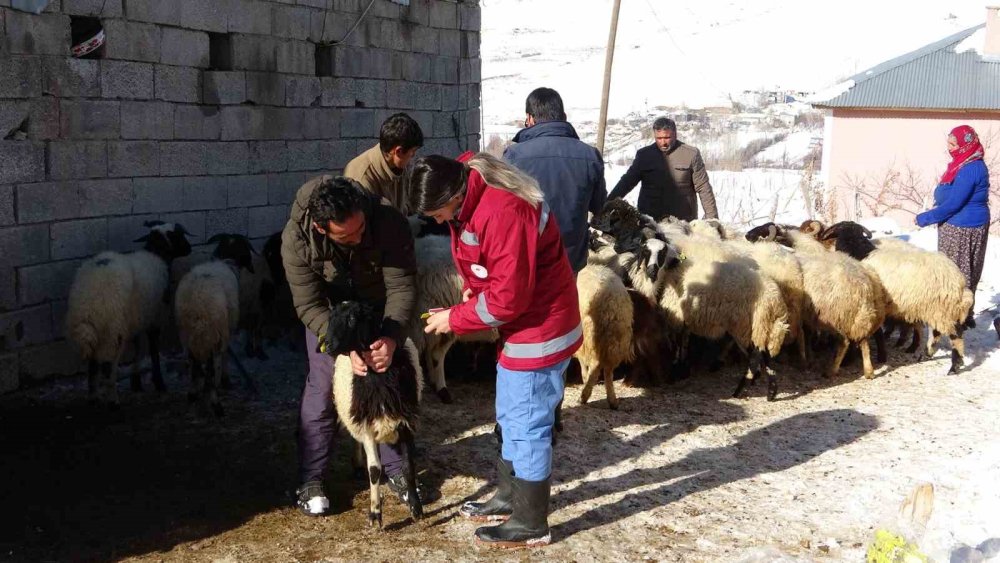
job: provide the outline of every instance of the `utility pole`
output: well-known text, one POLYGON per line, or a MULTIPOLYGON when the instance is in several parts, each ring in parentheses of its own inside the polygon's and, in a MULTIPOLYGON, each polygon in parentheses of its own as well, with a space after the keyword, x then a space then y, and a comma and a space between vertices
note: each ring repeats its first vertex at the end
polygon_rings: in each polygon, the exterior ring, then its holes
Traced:
POLYGON ((604 151, 605 137, 607 122, 607 117, 611 80, 612 67, 613 61, 616 37, 621 0, 614 0, 611 25, 606 53, 606 58, 603 85, 601 107, 600 111, 597 135, 597 147, 603 156, 604 151))

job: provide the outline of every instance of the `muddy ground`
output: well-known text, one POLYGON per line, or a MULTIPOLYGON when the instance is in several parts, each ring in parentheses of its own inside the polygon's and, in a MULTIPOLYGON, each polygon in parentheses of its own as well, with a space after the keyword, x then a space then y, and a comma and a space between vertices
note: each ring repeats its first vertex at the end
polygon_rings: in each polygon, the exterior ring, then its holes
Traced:
POLYGON ((258 389, 251 395, 237 376, 225 399, 227 417, 217 421, 203 408, 186 401, 186 385, 171 370, 168 393, 133 393, 121 381, 122 409, 114 414, 88 406, 82 377, 0 398, 0 560, 23 561, 365 561, 506 559, 736 561, 762 548, 803 559, 859 561, 875 527, 889 523, 902 497, 921 480, 935 483, 938 501, 923 544, 944 553, 958 542, 974 543, 998 535, 1000 389, 993 334, 983 322, 970 339, 970 367, 959 376, 947 376, 947 350, 917 365, 898 350, 873 381, 861 379, 855 363, 834 382, 782 362, 776 366, 782 380, 779 401, 767 402, 760 384, 744 400, 729 397, 741 370, 736 365, 717 373, 703 373, 668 387, 645 390, 618 387, 622 409, 610 412, 599 385, 589 406, 578 405, 579 387, 568 388, 564 416, 566 428, 555 451, 552 528, 555 543, 540 553, 492 553, 472 545, 473 525, 456 516, 458 505, 488 493, 496 446, 492 442, 493 392, 489 376, 451 382, 455 403, 447 406, 428 394, 418 440, 422 480, 442 491, 442 499, 426 508, 427 518, 414 524, 402 504, 388 497, 384 532, 366 528, 367 484, 352 477, 343 430, 327 482, 335 514, 323 519, 306 518, 291 507, 290 492, 295 486, 295 425, 305 363, 285 342, 270 346, 270 361, 243 360, 258 389))

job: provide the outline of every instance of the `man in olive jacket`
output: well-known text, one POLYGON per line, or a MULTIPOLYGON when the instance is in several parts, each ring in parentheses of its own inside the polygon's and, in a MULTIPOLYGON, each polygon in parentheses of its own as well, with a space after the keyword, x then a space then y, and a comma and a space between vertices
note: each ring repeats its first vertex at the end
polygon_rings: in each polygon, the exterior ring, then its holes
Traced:
POLYGON ((659 220, 669 215, 687 221, 698 219, 698 207, 695 193, 700 198, 705 218, 718 219, 718 213, 714 194, 700 153, 697 149, 678 140, 674 120, 662 117, 653 122, 655 143, 639 150, 632 164, 609 195, 607 199, 624 198, 641 181, 637 210, 659 220))
POLYGON ((365 189, 383 198, 394 208, 406 215, 407 199, 401 174, 423 143, 423 133, 418 123, 406 113, 397 113, 386 119, 380 127, 379 143, 354 158, 344 169, 344 176, 355 180, 365 189))
MULTIPOLYGON (((406 219, 396 209, 382 204, 379 197, 364 190, 357 182, 344 177, 320 176, 309 181, 301 187, 292 206, 291 216, 282 233, 282 257, 297 314, 305 325, 309 370, 300 408, 299 453, 301 486, 298 491, 298 506, 306 515, 325 515, 330 505, 322 484, 336 430, 336 413, 332 400, 333 359, 319 349, 329 323, 329 305, 343 300, 360 299, 384 306, 382 337, 372 345, 371 352, 350 355, 355 373, 364 374, 369 368, 382 373, 389 367, 395 349, 402 344, 415 299, 415 270, 414 242, 406 219)), ((380 455, 390 488, 402 497, 407 489, 399 447, 382 445, 380 455)))

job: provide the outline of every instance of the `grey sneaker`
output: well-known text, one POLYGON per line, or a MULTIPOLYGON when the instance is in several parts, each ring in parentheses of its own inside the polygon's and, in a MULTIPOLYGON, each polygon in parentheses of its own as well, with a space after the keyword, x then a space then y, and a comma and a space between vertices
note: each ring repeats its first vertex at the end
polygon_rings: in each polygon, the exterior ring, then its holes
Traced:
POLYGON ((323 516, 327 514, 330 508, 330 503, 323 488, 322 482, 318 481, 311 481, 306 483, 296 490, 297 500, 297 506, 302 513, 308 516, 323 516))

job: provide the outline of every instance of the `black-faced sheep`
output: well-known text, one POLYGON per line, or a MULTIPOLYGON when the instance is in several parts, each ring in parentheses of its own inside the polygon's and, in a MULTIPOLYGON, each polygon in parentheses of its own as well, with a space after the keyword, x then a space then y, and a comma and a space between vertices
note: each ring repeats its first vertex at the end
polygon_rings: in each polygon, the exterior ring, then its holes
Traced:
POLYGON ((267 359, 262 343, 263 327, 266 313, 273 308, 276 296, 276 287, 268 261, 256 251, 248 238, 238 234, 216 234, 208 240, 209 244, 217 244, 212 257, 221 260, 232 260, 240 267, 239 284, 240 326, 246 333, 246 347, 245 352, 248 357, 257 357, 263 360, 267 359))
POLYGON ((238 328, 240 314, 238 273, 234 262, 216 260, 196 266, 182 278, 177 289, 174 306, 180 340, 190 359, 192 391, 188 395, 193 400, 197 395, 197 385, 200 380, 215 416, 222 416, 224 412, 217 391, 220 382, 228 380, 226 354, 231 336, 238 328))
POLYGON ((676 333, 686 332, 713 340, 729 335, 750 359, 749 371, 741 380, 734 394, 739 396, 746 382, 767 373, 768 377, 768 398, 773 401, 778 390, 773 372, 767 369, 768 357, 778 354, 788 330, 787 310, 777 286, 773 280, 759 274, 740 254, 725 248, 716 241, 704 245, 700 236, 688 235, 684 243, 665 239, 664 229, 623 202, 614 199, 592 220, 592 226, 612 236, 616 242, 615 250, 636 253, 643 247, 659 250, 664 244, 677 245, 685 259, 673 261, 660 269, 657 285, 659 295, 657 301, 666 314, 669 323, 676 333))
POLYGON ((382 467, 377 447, 378 443, 399 444, 403 450, 404 475, 408 492, 409 511, 414 519, 421 519, 423 512, 421 501, 416 491, 416 470, 413 460, 415 431, 423 382, 416 348, 409 339, 396 348, 390 368, 384 374, 369 370, 366 376, 355 376, 349 355, 352 352, 361 353, 370 350, 370 346, 379 338, 383 316, 381 311, 371 304, 346 300, 331 307, 330 320, 326 337, 327 352, 337 356, 333 375, 334 403, 341 423, 364 448, 369 473, 370 495, 369 524, 382 526, 382 498, 379 486, 382 476, 382 467))
POLYGON ((580 403, 585 404, 589 400, 593 387, 599 378, 603 377, 610 409, 618 409, 618 402, 613 385, 613 372, 619 364, 632 362, 633 358, 633 310, 632 301, 621 278, 608 268, 589 264, 578 273, 577 286, 583 336, 583 343, 574 355, 580 362, 583 376, 584 386, 581 392, 580 403))
POLYGON ((828 377, 835 377, 839 372, 840 365, 851 343, 856 343, 861 351, 865 378, 875 377, 868 341, 880 328, 885 318, 885 292, 875 272, 842 254, 829 252, 819 241, 798 229, 767 223, 750 230, 746 235, 747 241, 771 240, 793 248, 802 267, 805 297, 802 316, 805 325, 816 331, 837 335, 840 341, 834 360, 824 374, 828 377))
POLYGON ((962 337, 965 329, 965 321, 970 314, 973 302, 973 294, 967 287, 963 274, 948 257, 940 253, 921 250, 915 247, 903 249, 893 245, 878 247, 867 236, 871 234, 862 226, 852 222, 841 222, 830 227, 820 234, 820 240, 832 240, 836 250, 847 254, 873 270, 879 277, 886 292, 886 316, 911 325, 927 325, 932 329, 933 338, 928 342, 927 355, 933 355, 936 342, 941 334, 948 334, 953 346, 950 373, 957 373, 964 361, 964 342, 962 337))
POLYGON ((66 336, 76 344, 82 356, 88 363, 88 387, 92 399, 105 398, 116 405, 118 401, 116 376, 118 363, 126 343, 135 338, 136 357, 132 367, 131 386, 134 391, 141 390, 141 380, 138 372, 142 333, 146 334, 152 366, 152 379, 157 390, 165 390, 159 358, 159 336, 169 308, 169 264, 175 258, 188 255, 191 248, 182 225, 155 221, 145 223, 150 232, 135 241, 144 243, 144 248, 131 253, 103 252, 84 262, 77 272, 70 290, 66 323, 66 336))

